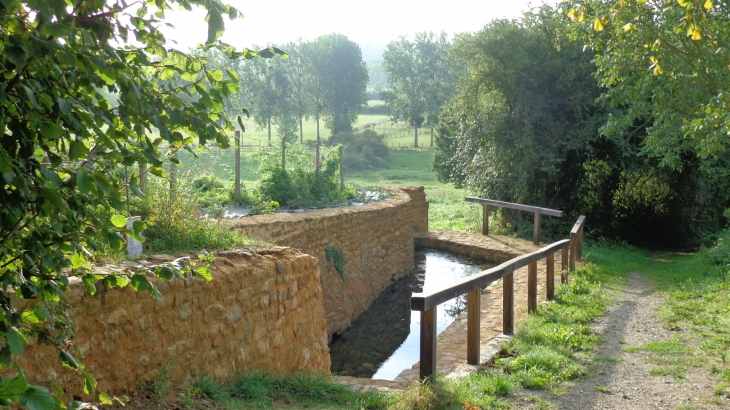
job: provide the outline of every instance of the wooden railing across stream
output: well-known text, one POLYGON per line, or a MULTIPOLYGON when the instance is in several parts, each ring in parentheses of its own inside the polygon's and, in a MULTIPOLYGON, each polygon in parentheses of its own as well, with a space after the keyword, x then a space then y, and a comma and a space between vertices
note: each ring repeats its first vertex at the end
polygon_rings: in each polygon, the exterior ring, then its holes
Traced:
POLYGON ((483 235, 489 235, 489 212, 490 206, 494 206, 530 212, 534 212, 534 220, 533 243, 538 246, 540 242, 540 235, 541 215, 546 215, 558 217, 563 217, 563 211, 533 206, 487 199, 481 198, 465 197, 465 202, 481 203, 483 208, 483 218, 482 231, 483 235))
POLYGON ((537 309, 537 264, 540 259, 546 258, 546 297, 551 301, 554 297, 555 252, 561 251, 561 283, 568 281, 568 270, 575 270, 575 262, 581 258, 585 216, 580 216, 571 231, 571 238, 558 241, 533 252, 512 259, 497 266, 453 282, 444 288, 424 293, 413 293, 411 299, 411 310, 420 311, 421 320, 420 327, 420 377, 424 378, 434 374, 436 367, 436 356, 437 334, 436 322, 437 314, 437 305, 463 294, 467 293, 467 363, 472 364, 480 364, 480 319, 481 313, 480 290, 499 280, 503 280, 503 334, 514 335, 514 271, 528 265, 528 314, 537 309), (570 248, 570 257, 567 256, 570 248), (570 265, 566 266, 569 259, 570 265))

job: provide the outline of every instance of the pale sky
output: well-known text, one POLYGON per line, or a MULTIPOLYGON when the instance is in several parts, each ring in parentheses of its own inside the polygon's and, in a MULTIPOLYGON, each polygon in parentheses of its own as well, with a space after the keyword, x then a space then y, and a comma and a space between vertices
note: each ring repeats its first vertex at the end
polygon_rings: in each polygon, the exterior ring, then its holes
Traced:
MULTIPOLYGON (((477 31, 492 19, 517 17, 531 5, 543 4, 542 0, 359 0, 271 0, 263 1, 229 0, 224 2, 237 8, 245 14, 245 18, 232 21, 226 20, 226 30, 222 40, 237 47, 251 47, 255 45, 281 44, 301 38, 305 40, 312 40, 321 35, 337 32, 346 35, 349 39, 360 44, 383 45, 398 39, 402 35, 409 36, 417 32, 427 31, 452 33, 477 31)), ((174 25, 176 29, 163 28, 167 40, 176 40, 179 48, 186 49, 206 40, 207 28, 202 9, 191 12, 183 11, 167 12, 166 21, 174 25)), ((562 0, 543 0, 549 4, 556 4, 562 0)))

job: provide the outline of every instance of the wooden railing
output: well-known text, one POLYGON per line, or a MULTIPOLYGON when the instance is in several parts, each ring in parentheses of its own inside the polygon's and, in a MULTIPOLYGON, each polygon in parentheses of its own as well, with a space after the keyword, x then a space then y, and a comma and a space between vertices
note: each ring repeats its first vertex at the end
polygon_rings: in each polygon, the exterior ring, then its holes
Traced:
POLYGON ((580 216, 576 222, 571 230, 570 234, 571 242, 570 265, 570 269, 574 271, 577 259, 578 261, 582 260, 583 234, 584 227, 585 223, 585 216, 580 216))
POLYGON ((481 203, 483 208, 483 216, 482 235, 489 235, 489 207, 494 206, 530 212, 534 212, 534 220, 533 243, 538 246, 540 242, 540 233, 541 215, 546 215, 558 217, 563 217, 563 211, 546 208, 513 203, 481 198, 465 197, 465 201, 468 202, 481 203))
POLYGON ((575 269, 575 255, 582 246, 582 237, 585 217, 581 216, 571 231, 571 238, 555 242, 538 250, 512 259, 497 266, 454 282, 442 289, 421 293, 412 293, 410 309, 421 312, 420 335, 420 377, 425 378, 434 373, 436 368, 436 352, 437 330, 436 325, 437 305, 463 294, 467 293, 467 363, 472 364, 480 364, 480 325, 481 311, 480 290, 501 279, 503 280, 503 334, 514 335, 514 285, 513 272, 518 269, 528 265, 528 314, 537 309, 537 264, 540 259, 546 258, 546 294, 548 301, 554 298, 554 254, 561 250, 561 282, 565 283, 568 279, 567 271, 568 249, 571 248, 570 263, 570 271, 575 269))

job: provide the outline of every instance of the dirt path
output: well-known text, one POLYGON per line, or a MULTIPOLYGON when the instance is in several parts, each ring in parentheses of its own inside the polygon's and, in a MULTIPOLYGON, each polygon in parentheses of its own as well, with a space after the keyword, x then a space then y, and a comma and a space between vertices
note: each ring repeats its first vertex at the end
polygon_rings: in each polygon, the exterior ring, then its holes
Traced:
POLYGON ((713 404, 710 400, 718 401, 713 392, 716 383, 709 373, 709 366, 689 368, 685 374, 686 378, 679 380, 672 375, 659 376, 650 374, 650 370, 657 367, 657 363, 651 363, 653 353, 647 351, 625 352, 626 348, 643 346, 650 342, 667 342, 678 336, 691 341, 690 335, 680 331, 671 331, 664 328, 658 317, 658 311, 664 300, 656 293, 655 286, 637 272, 633 272, 617 295, 614 303, 608 310, 608 314, 595 322, 593 326, 603 340, 596 356, 596 365, 591 371, 591 375, 572 386, 564 396, 542 397, 555 408, 572 409, 682 409, 727 408, 730 404, 727 400, 713 404))

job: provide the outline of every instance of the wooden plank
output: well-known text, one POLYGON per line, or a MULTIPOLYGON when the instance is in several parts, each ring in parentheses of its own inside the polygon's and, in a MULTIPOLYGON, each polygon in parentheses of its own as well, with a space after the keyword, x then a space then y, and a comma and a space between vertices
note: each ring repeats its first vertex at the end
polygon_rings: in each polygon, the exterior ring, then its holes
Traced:
POLYGON ((436 353, 437 335, 436 318, 437 308, 435 307, 421 313, 420 336, 420 378, 423 379, 430 376, 435 373, 436 367, 436 353))
POLYGON ((563 217, 563 211, 552 209, 520 204, 512 203, 488 199, 469 197, 465 197, 466 202, 480 203, 495 206, 506 208, 513 209, 530 212, 538 212, 542 214, 557 217, 563 217))
POLYGON ((537 305, 537 262, 533 262, 528 265, 528 313, 532 313, 536 311, 537 305))
POLYGON ((533 244, 538 245, 540 244, 540 240, 541 220, 541 215, 539 212, 535 212, 534 215, 534 221, 533 240, 533 244))
POLYGON ((554 269, 555 265, 554 260, 554 254, 549 254, 546 259, 546 294, 547 300, 554 300, 554 269))
POLYGON ((561 283, 567 283, 568 279, 567 275, 568 259, 568 248, 565 248, 561 249, 561 283))
POLYGON ((424 293, 413 293, 411 299, 411 310, 422 311, 428 310, 444 302, 466 293, 476 288, 483 288, 505 276, 504 268, 494 267, 480 273, 454 281, 448 287, 424 293))
POLYGON ((488 208, 489 206, 485 204, 482 204, 482 235, 488 235, 489 229, 488 212, 488 208))
POLYGON ((480 289, 476 288, 468 293, 467 318, 467 363, 470 364, 478 365, 480 361, 480 318, 481 314, 480 293, 480 289))
POLYGON ((476 288, 483 288, 496 281, 504 277, 507 273, 528 265, 533 262, 546 258, 548 254, 553 253, 570 245, 570 240, 565 239, 546 246, 536 251, 512 259, 499 265, 477 274, 454 281, 448 286, 444 288, 422 293, 413 293, 411 299, 411 310, 424 311, 453 298, 466 293, 476 288))
POLYGON ((513 273, 511 272, 503 278, 503 334, 510 335, 514 335, 514 290, 513 273))

